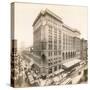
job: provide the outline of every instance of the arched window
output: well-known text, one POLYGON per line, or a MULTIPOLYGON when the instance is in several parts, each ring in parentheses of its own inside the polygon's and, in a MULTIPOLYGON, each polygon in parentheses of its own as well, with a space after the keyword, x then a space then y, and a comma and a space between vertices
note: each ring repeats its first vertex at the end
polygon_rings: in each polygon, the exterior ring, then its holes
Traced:
POLYGON ((69 58, 69 51, 68 53, 68 60, 69 58))
POLYGON ((70 52, 70 58, 72 58, 72 52, 70 52))
POLYGON ((48 72, 49 74, 52 73, 52 67, 51 69, 50 67, 48 72))
POLYGON ((70 57, 70 51, 69 53, 69 59, 70 57))
POLYGON ((55 66, 54 69, 54 71, 57 71, 57 66, 55 66))
POLYGON ((64 59, 64 52, 63 54, 63 61, 64 59))
POLYGON ((67 51, 66 53, 66 60, 67 58, 67 51))
POLYGON ((61 65, 59 65, 59 70, 61 67, 61 65))
POLYGON ((71 59, 73 57, 73 53, 71 51, 71 59))
POLYGON ((74 56, 74 51, 73 53, 73 58, 74 56))
POLYGON ((43 53, 42 58, 43 63, 45 63, 45 61, 46 57, 43 53))

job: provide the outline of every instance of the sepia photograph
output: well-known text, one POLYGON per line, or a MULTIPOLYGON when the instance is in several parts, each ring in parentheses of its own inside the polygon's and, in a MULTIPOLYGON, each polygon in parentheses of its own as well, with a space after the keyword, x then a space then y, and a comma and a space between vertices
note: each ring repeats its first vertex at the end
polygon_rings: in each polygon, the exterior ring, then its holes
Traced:
POLYGON ((12 3, 11 4, 11 78, 11 86, 14 87, 34 87, 39 86, 37 87, 46 86, 66 85, 81 84, 87 84, 88 82, 88 37, 87 32, 88 26, 87 28, 88 22, 87 24, 88 16, 88 10, 87 6, 64 5, 54 4, 45 4, 29 3, 21 2, 23 3, 18 2, 14 2, 12 3))

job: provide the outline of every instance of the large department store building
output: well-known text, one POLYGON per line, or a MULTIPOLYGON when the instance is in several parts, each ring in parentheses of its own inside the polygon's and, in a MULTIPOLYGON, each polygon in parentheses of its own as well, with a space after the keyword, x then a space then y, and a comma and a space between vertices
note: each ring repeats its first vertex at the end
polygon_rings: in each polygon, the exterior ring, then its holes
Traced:
POLYGON ((34 54, 42 59, 36 59, 39 60, 40 73, 50 74, 60 70, 62 68, 63 64, 64 64, 68 62, 73 62, 71 61, 76 62, 72 60, 75 60, 80 59, 80 33, 79 31, 64 24, 63 19, 58 16, 49 10, 47 9, 45 10, 40 12, 35 20, 33 24, 33 37, 34 35, 33 40, 34 40, 33 44, 34 54))

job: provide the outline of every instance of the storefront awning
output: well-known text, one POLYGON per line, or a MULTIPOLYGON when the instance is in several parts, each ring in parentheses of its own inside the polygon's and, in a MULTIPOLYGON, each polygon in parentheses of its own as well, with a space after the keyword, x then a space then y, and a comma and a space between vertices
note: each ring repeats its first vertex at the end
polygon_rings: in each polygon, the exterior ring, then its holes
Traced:
POLYGON ((54 72, 54 74, 58 74, 64 71, 64 69, 60 69, 60 70, 54 72))
POLYGON ((63 65, 65 68, 69 68, 79 63, 80 62, 82 61, 78 59, 73 59, 75 60, 71 60, 67 62, 63 63, 63 65))

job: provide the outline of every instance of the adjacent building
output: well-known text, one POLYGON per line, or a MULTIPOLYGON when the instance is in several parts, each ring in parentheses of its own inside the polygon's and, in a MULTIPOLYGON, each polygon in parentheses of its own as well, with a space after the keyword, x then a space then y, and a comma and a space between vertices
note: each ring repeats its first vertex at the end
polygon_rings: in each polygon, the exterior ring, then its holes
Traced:
POLYGON ((80 59, 80 54, 81 54, 80 50, 81 50, 80 48, 81 44, 80 37, 80 33, 79 31, 68 26, 64 24, 64 23, 61 17, 58 16, 49 10, 47 8, 46 10, 42 10, 38 15, 33 24, 33 37, 34 35, 33 40, 34 40, 33 45, 33 51, 35 55, 41 58, 40 62, 39 60, 40 73, 43 74, 43 73, 46 74, 50 74, 60 70, 62 67, 64 63, 75 60, 76 59, 80 59))
POLYGON ((87 60, 88 55, 87 52, 88 48, 87 47, 87 40, 81 39, 81 60, 87 60))

